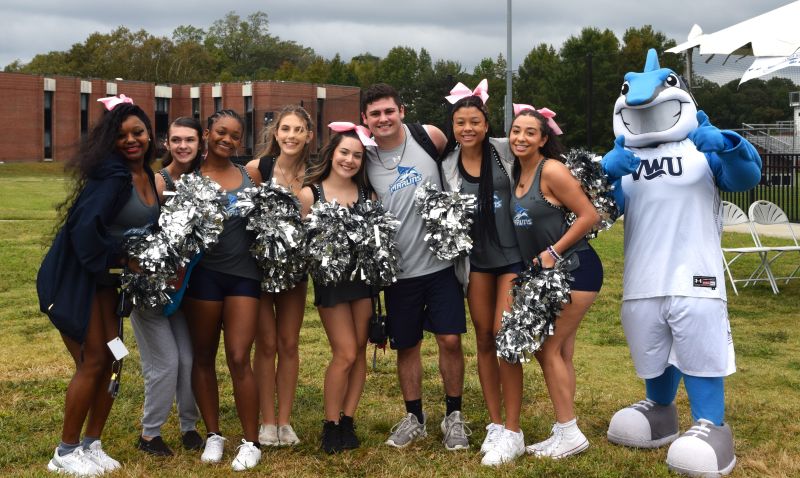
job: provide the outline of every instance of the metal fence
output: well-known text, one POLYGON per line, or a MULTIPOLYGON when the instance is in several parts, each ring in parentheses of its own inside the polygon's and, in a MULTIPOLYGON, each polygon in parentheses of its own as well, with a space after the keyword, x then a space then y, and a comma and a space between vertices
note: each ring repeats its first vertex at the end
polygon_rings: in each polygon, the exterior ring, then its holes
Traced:
POLYGON ((800 179, 800 154, 761 154, 763 167, 761 182, 754 188, 748 191, 735 193, 727 192, 721 192, 722 199, 733 203, 746 211, 755 200, 766 200, 774 203, 783 209, 791 222, 800 223, 800 188, 797 183, 800 179))

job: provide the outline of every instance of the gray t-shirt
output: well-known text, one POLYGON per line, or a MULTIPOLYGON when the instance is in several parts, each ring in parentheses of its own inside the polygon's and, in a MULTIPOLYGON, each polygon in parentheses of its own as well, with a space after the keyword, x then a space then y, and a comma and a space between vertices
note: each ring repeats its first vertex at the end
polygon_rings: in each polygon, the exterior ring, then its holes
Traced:
POLYGON ((439 189, 441 188, 439 171, 436 163, 420 145, 412 137, 407 126, 403 125, 405 136, 405 142, 393 150, 379 150, 374 147, 367 148, 367 172, 370 183, 385 208, 396 215, 401 224, 397 231, 396 238, 401 257, 399 265, 402 271, 397 275, 399 279, 413 278, 433 273, 450 267, 452 262, 439 260, 430 250, 424 239, 425 232, 422 218, 417 214, 414 202, 414 196, 419 186, 429 183, 439 189))
MULTIPOLYGON (((497 232, 497 241, 492 240, 490 235, 486 232, 486 228, 493 225, 481 225, 477 213, 470 234, 473 241, 473 248, 470 254, 470 263, 477 267, 489 269, 501 267, 520 262, 521 258, 513 225, 509 211, 511 199, 511 186, 506 172, 493 150, 491 161, 492 172, 494 219, 494 227, 497 232)), ((458 162, 459 172, 461 176, 461 192, 475 195, 478 198, 480 177, 471 176, 464 168, 460 156, 458 162)))

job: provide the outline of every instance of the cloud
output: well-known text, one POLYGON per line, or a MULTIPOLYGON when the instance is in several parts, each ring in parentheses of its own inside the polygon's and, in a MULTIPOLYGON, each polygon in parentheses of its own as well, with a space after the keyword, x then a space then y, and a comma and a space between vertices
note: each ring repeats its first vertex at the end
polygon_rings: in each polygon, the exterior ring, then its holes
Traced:
MULTIPOLYGON (((170 36, 175 27, 188 24, 205 29, 232 10, 243 18, 259 9, 268 13, 271 33, 313 49, 328 59, 338 52, 344 60, 367 51, 382 57, 393 47, 400 45, 427 49, 434 59, 458 60, 468 71, 484 57, 494 57, 506 51, 506 2, 498 0, 456 0, 352 1, 294 0, 290 2, 254 2, 247 0, 229 0, 219 8, 198 7, 196 1, 178 0, 139 0, 134 3, 102 0, 5 0, 0 8, 0 18, 7 19, 7 25, 0 29, 0 67, 18 58, 27 63, 35 54, 69 49, 72 44, 82 42, 95 30, 106 34, 121 24, 134 31, 143 28, 154 35, 170 36)), ((633 0, 577 0, 548 3, 517 0, 512 2, 513 62, 515 68, 534 45, 546 42, 558 48, 569 35, 578 35, 583 27, 609 28, 619 37, 628 27, 648 24, 679 42, 684 41, 692 24, 699 23, 706 32, 712 32, 786 4, 788 0, 675 0, 664 2, 633 0)))

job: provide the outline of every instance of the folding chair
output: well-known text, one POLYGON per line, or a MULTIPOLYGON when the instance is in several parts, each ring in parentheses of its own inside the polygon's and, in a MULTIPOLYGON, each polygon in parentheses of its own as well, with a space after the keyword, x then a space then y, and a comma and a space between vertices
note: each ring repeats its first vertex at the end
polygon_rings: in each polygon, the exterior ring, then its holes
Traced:
MULTIPOLYGON (((754 247, 739 247, 735 248, 721 247, 725 268, 732 287, 737 296, 738 292, 736 285, 737 282, 745 282, 745 288, 750 282, 765 281, 769 283, 774 294, 779 292, 769 265, 768 253, 771 249, 757 245, 754 247), (748 254, 755 254, 758 256, 760 263, 747 279, 735 279, 732 274, 731 267, 735 261, 748 254), (727 254, 731 254, 734 256, 729 260, 727 254), (761 277, 762 274, 766 274, 766 278, 761 277)), ((722 201, 722 226, 732 226, 746 224, 753 237, 752 225, 743 211, 739 207, 732 203, 726 201, 722 201)))
MULTIPOLYGON (((800 243, 785 213, 780 207, 773 203, 765 200, 759 200, 750 205, 748 212, 748 216, 751 223, 751 233, 755 242, 758 247, 765 247, 775 254, 767 260, 770 266, 783 254, 797 252, 799 260, 800 258, 800 243), (762 242, 759 234, 757 225, 767 226, 769 225, 784 226, 788 231, 787 237, 790 239, 790 243, 785 245, 771 246, 765 246, 762 242)), ((800 269, 800 260, 798 261, 798 265, 788 276, 782 277, 773 277, 774 280, 785 280, 787 284, 791 278, 800 278, 797 274, 800 269)))

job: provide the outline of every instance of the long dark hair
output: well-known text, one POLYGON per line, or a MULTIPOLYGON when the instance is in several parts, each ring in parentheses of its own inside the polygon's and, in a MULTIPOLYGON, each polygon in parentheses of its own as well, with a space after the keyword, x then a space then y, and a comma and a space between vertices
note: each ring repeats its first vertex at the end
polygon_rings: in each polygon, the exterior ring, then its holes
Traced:
POLYGON ((495 244, 500 243, 495 224, 493 171, 492 164, 495 160, 492 146, 490 142, 491 130, 487 108, 479 96, 468 96, 457 101, 452 107, 447 126, 447 143, 440 157, 440 162, 456 149, 457 143, 452 127, 454 114, 461 108, 474 107, 480 110, 488 127, 487 132, 482 142, 482 153, 479 182, 479 189, 477 201, 477 218, 478 230, 487 236, 495 244))
POLYGON ((303 186, 307 186, 320 183, 329 176, 332 168, 332 157, 342 140, 346 137, 356 139, 363 149, 362 163, 359 170, 353 178, 360 191, 368 191, 368 185, 366 171, 366 149, 362 144, 360 139, 355 132, 348 131, 341 133, 335 133, 331 136, 329 141, 320 151, 318 160, 313 165, 309 167, 304 178, 303 186))
MULTIPOLYGON (((537 119, 539 123, 541 134, 547 137, 547 141, 539 150, 545 159, 555 159, 564 163, 563 153, 565 149, 549 125, 547 119, 540 113, 534 110, 526 109, 517 114, 514 119, 524 116, 531 116, 537 119)), ((521 172, 521 167, 518 159, 515 154, 513 173, 514 184, 518 184, 521 172)))
POLYGON ((144 160, 144 165, 147 170, 155 155, 154 135, 150 120, 143 110, 137 105, 126 103, 117 104, 111 111, 106 111, 82 141, 76 154, 65 163, 65 170, 71 173, 73 177, 72 186, 65 200, 55 207, 59 218, 54 228, 55 232, 64 224, 71 209, 89 179, 95 176, 101 164, 108 159, 110 154, 115 150, 115 143, 119 136, 122 123, 130 116, 137 116, 143 123, 151 140, 145 153, 144 160))
MULTIPOLYGON (((169 131, 174 127, 185 127, 193 129, 198 133, 198 150, 196 155, 190 163, 189 171, 193 171, 198 168, 204 154, 203 129, 201 123, 195 118, 182 116, 175 119, 169 126, 168 131, 167 142, 169 142, 169 131)), ((161 163, 162 167, 166 167, 174 161, 168 147, 167 151, 161 159, 161 163)))

